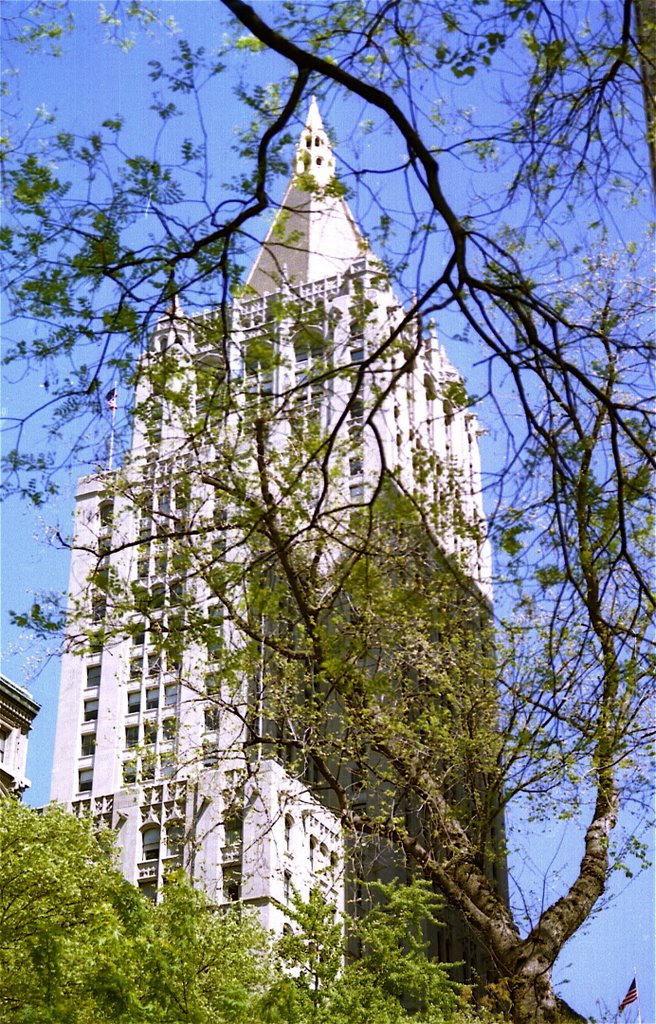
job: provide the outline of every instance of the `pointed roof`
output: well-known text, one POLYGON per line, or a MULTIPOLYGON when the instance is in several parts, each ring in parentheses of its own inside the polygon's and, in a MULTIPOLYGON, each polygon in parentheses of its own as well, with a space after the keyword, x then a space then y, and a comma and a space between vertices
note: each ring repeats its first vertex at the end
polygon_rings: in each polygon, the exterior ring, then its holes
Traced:
POLYGON ((293 174, 279 211, 246 281, 246 286, 261 294, 277 291, 286 283, 299 285, 345 272, 349 265, 362 254, 366 244, 344 199, 329 188, 335 179, 335 160, 329 140, 325 132, 316 99, 313 95, 295 155, 293 174))

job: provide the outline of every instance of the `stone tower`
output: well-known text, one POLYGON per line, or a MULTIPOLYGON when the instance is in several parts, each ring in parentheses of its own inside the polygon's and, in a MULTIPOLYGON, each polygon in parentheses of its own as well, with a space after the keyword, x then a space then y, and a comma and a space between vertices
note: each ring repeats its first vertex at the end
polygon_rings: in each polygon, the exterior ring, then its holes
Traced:
MULTIPOLYGON (((416 452, 428 453, 457 488, 459 517, 472 527, 464 532, 447 516, 439 526, 442 557, 457 559, 485 600, 491 569, 481 501, 476 419, 470 411, 450 398, 461 383, 431 325, 425 330, 406 310, 355 222, 336 177, 334 155, 314 98, 296 150, 291 181, 244 285, 229 307, 187 316, 178 302, 161 315, 142 363, 136 393, 134 436, 122 470, 83 478, 78 486, 75 537, 69 588, 73 624, 63 662, 51 797, 82 813, 88 811, 118 830, 124 875, 155 898, 167 871, 181 866, 219 902, 237 899, 259 908, 265 926, 281 931, 291 884, 303 893, 316 884, 337 907, 344 907, 346 858, 339 818, 315 789, 315 780, 271 747, 249 741, 254 715, 265 729, 266 708, 257 705, 255 672, 230 675, 243 641, 242 613, 221 588, 240 574, 251 475, 257 471, 257 453, 245 432, 266 417, 271 463, 279 474, 270 486, 279 498, 292 461, 314 437, 330 436, 339 474, 305 471, 296 515, 315 516, 318 503, 338 530, 368 499, 384 469, 405 489, 434 485, 418 482, 416 452), (228 394, 217 419, 208 412, 217 394, 228 394), (381 338, 391 339, 381 359, 376 354, 381 338), (207 639, 213 622, 215 643, 207 639)), ((463 943, 456 938, 448 955, 462 957, 463 943)))

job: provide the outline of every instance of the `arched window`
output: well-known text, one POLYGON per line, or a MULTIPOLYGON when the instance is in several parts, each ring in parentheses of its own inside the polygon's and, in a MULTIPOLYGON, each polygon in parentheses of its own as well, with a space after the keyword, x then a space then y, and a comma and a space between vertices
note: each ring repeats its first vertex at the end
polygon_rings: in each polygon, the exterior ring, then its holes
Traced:
POLYGON ((156 860, 159 858, 160 846, 160 827, 156 825, 150 825, 142 830, 142 841, 143 861, 156 860))
POLYGON ((290 814, 286 814, 284 819, 285 841, 285 850, 289 853, 291 850, 291 840, 293 823, 293 819, 290 814))
POLYGON ((322 333, 316 328, 303 328, 294 335, 292 340, 294 348, 296 363, 305 363, 319 359, 324 355, 324 341, 322 333))
POLYGON ((102 527, 106 528, 110 527, 112 523, 114 507, 112 499, 107 499, 102 501, 99 507, 99 511, 100 523, 102 527))

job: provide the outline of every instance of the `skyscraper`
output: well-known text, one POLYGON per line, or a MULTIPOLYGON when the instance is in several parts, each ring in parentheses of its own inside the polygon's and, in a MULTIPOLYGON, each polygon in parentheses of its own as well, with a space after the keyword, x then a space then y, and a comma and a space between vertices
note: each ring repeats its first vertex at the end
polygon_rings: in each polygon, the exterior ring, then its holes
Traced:
POLYGON ((290 187, 241 290, 226 307, 188 317, 177 300, 161 315, 137 374, 133 441, 122 468, 80 480, 70 583, 71 627, 63 665, 51 796, 78 811, 88 811, 118 830, 124 875, 154 896, 168 871, 180 865, 219 902, 238 898, 259 908, 265 924, 279 930, 292 885, 302 893, 317 884, 339 908, 345 903, 345 849, 335 801, 325 794, 325 778, 345 772, 351 794, 365 787, 356 756, 337 768, 315 745, 317 695, 322 693, 323 736, 342 737, 333 749, 350 744, 337 704, 322 691, 321 665, 315 672, 303 643, 311 626, 280 590, 281 571, 333 589, 327 628, 336 634, 349 615, 352 595, 333 584, 373 496, 392 480, 394 494, 431 493, 440 555, 464 574, 484 601, 489 589, 489 559, 481 501, 476 419, 463 402, 461 380, 438 341, 435 330, 404 310, 382 265, 357 227, 337 181, 332 149, 314 99, 298 144, 290 187))

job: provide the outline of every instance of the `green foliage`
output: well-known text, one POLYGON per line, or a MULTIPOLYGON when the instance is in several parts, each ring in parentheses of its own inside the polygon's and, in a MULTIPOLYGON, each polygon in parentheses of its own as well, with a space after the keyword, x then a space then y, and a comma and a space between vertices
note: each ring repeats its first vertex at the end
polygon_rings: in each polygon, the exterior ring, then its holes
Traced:
POLYGON ((0 854, 2 861, 0 892, 0 1020, 17 1024, 79 1024, 90 1019, 102 1022, 125 1021, 132 1001, 137 963, 131 954, 144 920, 145 907, 139 895, 113 867, 112 844, 105 834, 96 835, 90 821, 79 821, 54 804, 39 813, 7 798, 0 807, 0 854))
POLYGON ((436 904, 424 887, 380 887, 381 902, 352 930, 365 949, 362 960, 345 962, 344 927, 315 890, 306 903, 295 896, 290 913, 293 931, 278 940, 274 947, 254 918, 234 910, 218 910, 181 875, 168 877, 161 902, 156 906, 127 884, 114 867, 113 838, 52 804, 40 813, 7 798, 0 806, 0 853, 3 867, 0 882, 0 1021, 15 1024, 165 1024, 251 1024, 255 1019, 276 1024, 345 1024, 349 1021, 395 1024, 407 1019, 434 1024, 460 1024, 477 1019, 464 1012, 444 967, 428 959, 421 935, 421 917, 436 904), (403 991, 422 1013, 404 1009, 403 991))
POLYGON ((287 914, 293 927, 275 944, 276 955, 283 969, 282 975, 265 999, 263 1020, 274 1020, 276 1011, 283 1011, 289 1024, 397 1024, 410 1018, 420 1024, 464 1024, 467 1020, 483 1022, 488 1017, 467 1009, 468 993, 448 979, 448 966, 430 959, 425 933, 427 922, 437 920, 441 903, 429 887, 420 881, 407 885, 374 883, 369 890, 373 906, 359 918, 339 919, 316 888, 305 902, 295 894, 287 914), (351 950, 356 947, 360 950, 356 957, 351 950))
POLYGON ((217 911, 202 894, 192 889, 188 881, 181 876, 167 879, 164 902, 149 909, 149 932, 142 937, 141 962, 143 977, 140 983, 144 1020, 153 1022, 170 1021, 198 1024, 243 1024, 256 1018, 260 1000, 269 983, 269 970, 266 953, 267 938, 253 919, 235 912, 217 911))

